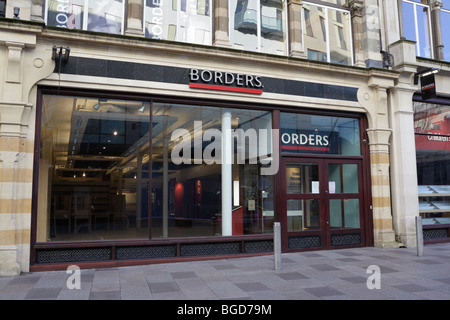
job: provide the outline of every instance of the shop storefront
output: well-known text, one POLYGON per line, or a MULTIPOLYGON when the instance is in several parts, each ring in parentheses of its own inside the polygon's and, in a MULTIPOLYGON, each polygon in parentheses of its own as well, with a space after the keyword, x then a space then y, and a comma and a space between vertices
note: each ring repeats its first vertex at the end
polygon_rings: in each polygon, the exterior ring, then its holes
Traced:
POLYGON ((198 98, 199 94, 229 92, 258 97, 264 94, 292 95, 353 104, 357 101, 357 88, 275 78, 239 73, 160 66, 72 57, 70 63, 64 65, 62 76, 103 76, 107 79, 138 79, 142 81, 158 81, 163 86, 177 83, 191 90, 181 97, 173 97, 169 91, 162 95, 96 90, 62 88, 43 86, 38 87, 33 210, 31 268, 38 270, 75 263, 90 266, 115 265, 242 255, 266 254, 273 251, 273 222, 282 222, 283 251, 312 250, 373 245, 373 228, 370 216, 370 180, 366 131, 367 121, 363 113, 341 112, 260 103, 256 104, 227 100, 198 98), (119 65, 124 73, 108 75, 109 65, 119 65), (104 69, 89 66, 104 65, 104 69))

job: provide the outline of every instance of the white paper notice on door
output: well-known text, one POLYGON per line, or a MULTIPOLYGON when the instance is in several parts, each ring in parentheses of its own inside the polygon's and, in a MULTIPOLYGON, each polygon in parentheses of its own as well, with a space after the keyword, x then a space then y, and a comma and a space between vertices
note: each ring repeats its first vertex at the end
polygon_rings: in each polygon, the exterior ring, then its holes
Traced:
POLYGON ((336 191, 336 185, 335 181, 329 181, 329 192, 330 194, 334 194, 336 191))
POLYGON ((312 180, 311 193, 319 193, 319 181, 313 181, 312 180))

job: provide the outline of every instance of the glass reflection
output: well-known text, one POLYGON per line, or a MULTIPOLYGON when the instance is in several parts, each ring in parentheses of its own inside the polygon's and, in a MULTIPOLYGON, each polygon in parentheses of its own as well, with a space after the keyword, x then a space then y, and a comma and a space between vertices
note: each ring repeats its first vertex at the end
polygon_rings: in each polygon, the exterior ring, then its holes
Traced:
POLYGON ((292 199, 288 199, 287 202, 287 228, 288 232, 295 232, 313 230, 320 230, 320 215, 319 200, 315 199, 306 199, 302 200, 292 199))
POLYGON ((360 131, 358 119, 301 114, 281 113, 281 152, 286 153, 305 153, 326 154, 361 155, 360 140, 360 131))
POLYGON ((273 184, 273 177, 260 175, 261 166, 257 163, 253 164, 255 154, 250 151, 250 145, 255 143, 250 137, 241 144, 236 142, 234 158, 230 164, 224 161, 221 142, 224 137, 222 133, 224 124, 231 114, 230 130, 242 129, 247 132, 263 129, 271 129, 271 114, 263 111, 239 110, 232 110, 202 106, 154 103, 153 119, 152 156, 152 238, 220 236, 229 231, 231 235, 257 234, 271 232, 274 217, 273 184), (224 188, 231 190, 227 203, 233 204, 229 212, 223 206, 224 188), (222 173, 224 165, 231 169, 231 180, 224 180, 222 173), (231 230, 223 228, 231 217, 231 230))
POLYGON ((124 4, 123 0, 105 0, 101 1, 93 0, 68 0, 66 1, 48 0, 47 25, 72 29, 78 29, 109 33, 119 34, 123 34, 123 24, 124 4))
POLYGON ((430 27, 430 10, 429 6, 405 1, 402 1, 402 10, 403 30, 405 37, 409 40, 416 41, 416 54, 421 57, 432 58, 431 32, 430 27))
POLYGON ((252 51, 257 51, 267 53, 284 55, 286 52, 286 4, 285 0, 266 1, 234 0, 229 1, 230 36, 230 40, 235 48, 252 51))
POLYGON ((440 34, 442 34, 442 42, 444 46, 444 60, 449 61, 450 61, 450 33, 446 30, 450 30, 450 2, 447 6, 448 9, 449 7, 449 10, 442 10, 441 13, 441 30, 444 31, 440 34))
POLYGON ((149 133, 150 103, 140 101, 79 97, 44 95, 42 103, 43 107, 43 114, 41 126, 41 144, 39 178, 37 241, 68 241, 148 238, 148 207, 149 133))
MULTIPOLYGON (((308 3, 303 3, 303 26, 304 40, 308 59, 349 65, 352 64, 352 53, 351 34, 350 13, 347 11, 339 10, 308 3)), ((336 4, 336 1, 331 2, 336 4)))
POLYGON ((212 26, 210 0, 175 0, 171 1, 151 0, 145 0, 145 7, 144 15, 145 25, 145 34, 146 38, 176 41, 200 44, 208 45, 212 44, 211 34, 212 26))
POLYGON ((360 228, 360 220, 359 199, 329 199, 330 213, 330 228, 360 228))

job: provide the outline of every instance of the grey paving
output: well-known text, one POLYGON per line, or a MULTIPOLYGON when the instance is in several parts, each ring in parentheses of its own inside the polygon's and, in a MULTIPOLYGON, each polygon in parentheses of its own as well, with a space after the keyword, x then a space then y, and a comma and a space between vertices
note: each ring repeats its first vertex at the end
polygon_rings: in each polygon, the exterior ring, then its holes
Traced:
POLYGON ((282 269, 276 272, 272 255, 265 256, 137 266, 114 268, 81 270, 80 288, 71 289, 67 284, 71 274, 61 271, 26 273, 12 277, 0 277, 0 300, 450 300, 450 243, 425 246, 423 257, 418 257, 415 248, 382 249, 378 248, 361 248, 282 254, 282 269), (379 288, 374 285, 377 279, 369 266, 376 266, 380 269, 379 288))

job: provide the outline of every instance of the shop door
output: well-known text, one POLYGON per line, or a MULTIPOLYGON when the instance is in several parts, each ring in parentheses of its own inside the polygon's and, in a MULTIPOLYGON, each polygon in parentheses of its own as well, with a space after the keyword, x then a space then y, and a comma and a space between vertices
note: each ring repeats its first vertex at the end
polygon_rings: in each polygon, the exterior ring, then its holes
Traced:
POLYGON ((282 215, 281 219, 283 227, 283 250, 326 249, 342 247, 365 246, 364 223, 364 199, 362 189, 362 179, 361 160, 312 159, 308 158, 283 158, 284 199, 282 201, 282 215))

